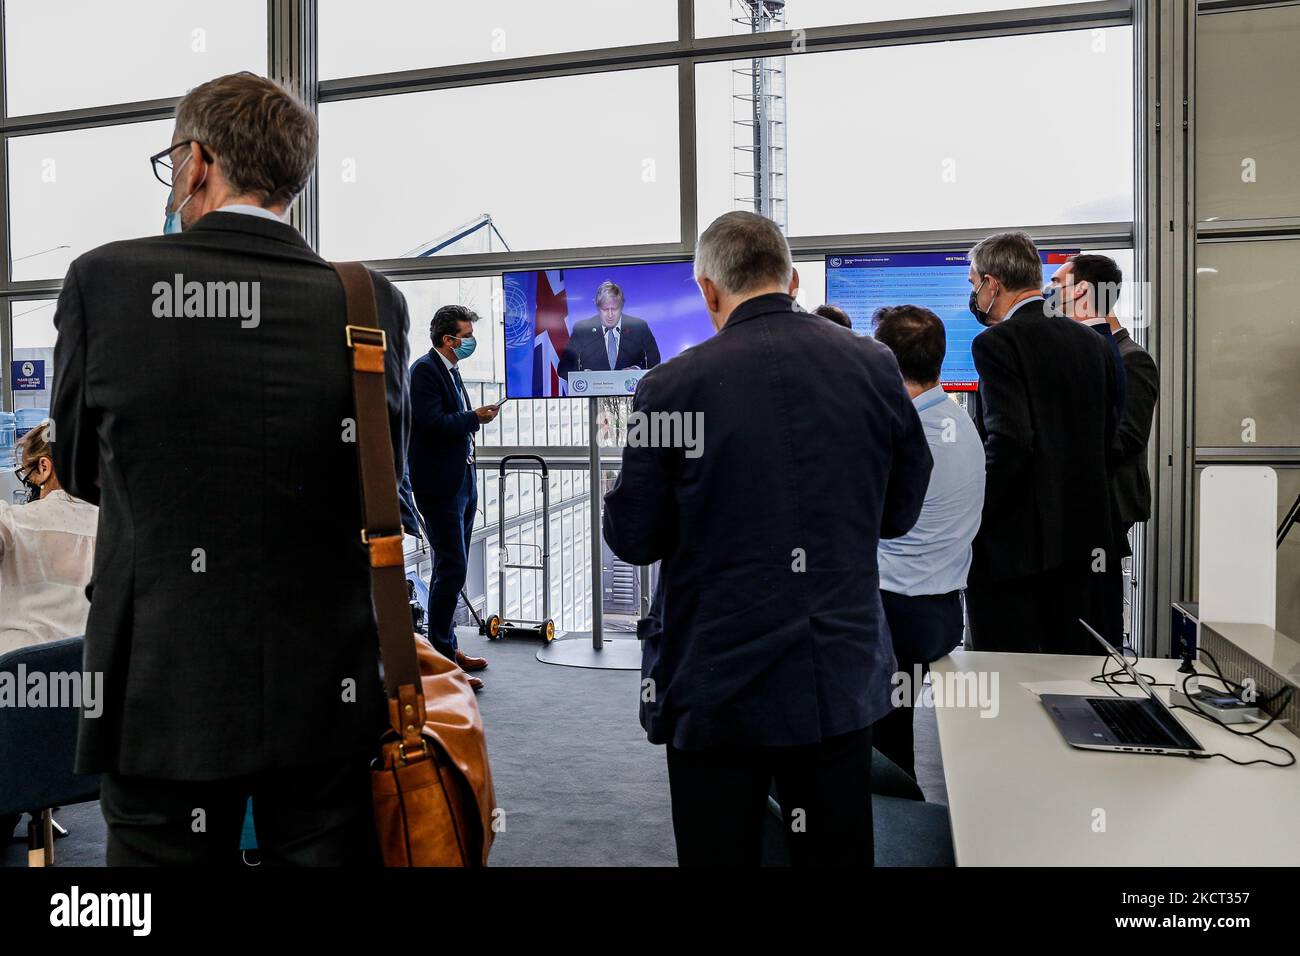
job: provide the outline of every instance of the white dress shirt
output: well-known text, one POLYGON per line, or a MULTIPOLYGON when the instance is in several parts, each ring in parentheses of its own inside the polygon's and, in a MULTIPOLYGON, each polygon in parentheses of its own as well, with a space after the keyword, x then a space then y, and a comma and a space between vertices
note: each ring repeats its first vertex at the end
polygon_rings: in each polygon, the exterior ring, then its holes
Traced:
POLYGON ((83 635, 90 605, 84 593, 93 568, 98 516, 98 508, 58 488, 36 501, 16 506, 0 499, 0 654, 19 648, 83 635))
POLYGON ((1041 295, 1037 295, 1026 298, 1015 304, 1008 312, 1001 321, 1009 321, 1015 313, 1024 306, 1032 302, 1043 302, 1045 297, 1041 295))
POLYGON ((236 203, 220 207, 217 211, 240 214, 252 215, 278 222, 286 222, 282 217, 267 209, 250 204, 236 203))

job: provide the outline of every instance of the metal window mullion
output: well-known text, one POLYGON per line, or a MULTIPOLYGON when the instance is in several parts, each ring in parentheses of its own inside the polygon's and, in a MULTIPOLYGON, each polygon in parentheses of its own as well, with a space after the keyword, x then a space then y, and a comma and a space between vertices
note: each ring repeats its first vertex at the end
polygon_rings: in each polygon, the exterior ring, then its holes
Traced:
POLYGON ((1155 34, 1146 51, 1155 58, 1157 85, 1149 105, 1158 106, 1158 131, 1152 141, 1157 152, 1147 181, 1156 191, 1149 204, 1148 252, 1152 265, 1152 319, 1149 330, 1161 377, 1154 429, 1155 458, 1153 514, 1156 542, 1148 551, 1155 583, 1147 610, 1155 617, 1155 654, 1169 654, 1171 639, 1170 605, 1190 597, 1192 572, 1192 513, 1194 470, 1194 297, 1196 225, 1194 211, 1194 54, 1196 9, 1194 0, 1143 0, 1155 34))
MULTIPOLYGON (((697 147, 695 67, 693 62, 683 61, 678 66, 678 164, 680 239, 682 250, 693 253, 699 231, 698 214, 697 147)), ((685 0, 687 5, 693 7, 690 0, 685 0)))
POLYGON ((1300 217, 1281 217, 1270 219, 1224 220, 1201 221, 1196 224, 1197 240, 1201 242, 1232 241, 1286 240, 1300 237, 1300 217))
MULTIPOLYGON (((8 136, 0 132, 0 261, 0 286, 9 287, 12 278, 9 209, 8 136)), ((10 370, 13 351, 12 307, 13 299, 9 299, 0 304, 4 311, 0 319, 0 369, 10 370)), ((5 47, 6 31, 4 1, 0 0, 0 124, 7 113, 7 59, 5 47)), ((0 410, 13 411, 13 395, 6 375, 5 385, 0 391, 0 410)))
MULTIPOLYGON (((318 36, 317 32, 318 12, 317 0, 268 0, 267 10, 268 22, 267 36, 268 42, 267 75, 292 91, 309 108, 318 115, 317 92, 318 36)), ((319 248, 319 204, 318 169, 314 169, 302 192, 290 208, 289 219, 314 249, 319 248)))
POLYGON ((1198 7, 1198 14, 1203 15, 1238 12, 1261 9, 1292 6, 1300 5, 1300 0, 1200 0, 1198 7))

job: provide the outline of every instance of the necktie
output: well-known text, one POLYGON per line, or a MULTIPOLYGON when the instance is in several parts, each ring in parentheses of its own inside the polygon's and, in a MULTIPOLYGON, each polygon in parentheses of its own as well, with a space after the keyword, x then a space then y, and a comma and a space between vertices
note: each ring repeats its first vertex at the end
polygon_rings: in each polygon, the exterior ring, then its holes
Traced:
POLYGON ((613 371, 616 367, 618 348, 617 327, 610 327, 605 329, 605 338, 609 367, 613 371))
MULTIPOLYGON (((457 368, 453 365, 449 370, 458 395, 458 402, 461 406, 461 411, 466 411, 470 409, 469 398, 457 368)), ((467 436, 468 440, 467 453, 467 463, 472 463, 474 459, 475 440, 472 434, 467 436)))

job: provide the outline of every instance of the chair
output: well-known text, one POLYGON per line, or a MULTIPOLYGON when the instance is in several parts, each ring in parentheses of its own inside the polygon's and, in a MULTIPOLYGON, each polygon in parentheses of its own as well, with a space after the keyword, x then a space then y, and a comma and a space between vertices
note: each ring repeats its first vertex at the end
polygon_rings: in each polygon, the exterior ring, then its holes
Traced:
MULTIPOLYGON (((872 812, 876 866, 942 867, 955 865, 948 809, 942 805, 926 802, 918 785, 909 775, 878 751, 872 750, 872 812)), ((789 859, 785 839, 785 817, 773 791, 768 798, 768 813, 765 820, 762 861, 764 866, 789 866, 789 859)))
MULTIPOLYGON (((0 706, 0 819, 30 812, 34 821, 29 825, 29 866, 53 866, 53 808, 99 799, 99 775, 80 775, 73 772, 77 742, 80 701, 71 706, 0 706)), ((83 664, 83 638, 77 637, 19 649, 0 656, 0 688, 9 682, 18 694, 26 694, 30 675, 81 673, 83 664)))

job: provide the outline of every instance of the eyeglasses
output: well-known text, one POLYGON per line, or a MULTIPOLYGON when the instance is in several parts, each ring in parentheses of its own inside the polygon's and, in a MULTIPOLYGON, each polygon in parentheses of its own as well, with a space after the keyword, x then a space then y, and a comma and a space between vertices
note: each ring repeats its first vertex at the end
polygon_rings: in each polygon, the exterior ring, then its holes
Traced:
MULTIPOLYGON (((179 148, 187 146, 197 141, 188 139, 174 144, 159 152, 149 157, 155 177, 164 185, 171 187, 173 183, 174 167, 171 155, 179 148)), ((206 150, 200 143, 200 151, 202 159, 206 162, 211 162, 206 150)))

